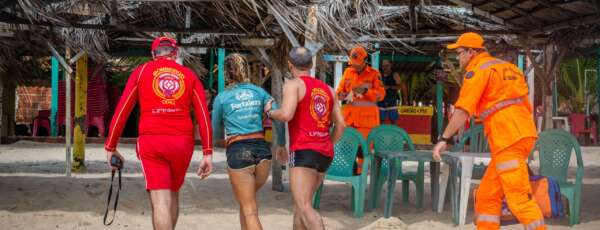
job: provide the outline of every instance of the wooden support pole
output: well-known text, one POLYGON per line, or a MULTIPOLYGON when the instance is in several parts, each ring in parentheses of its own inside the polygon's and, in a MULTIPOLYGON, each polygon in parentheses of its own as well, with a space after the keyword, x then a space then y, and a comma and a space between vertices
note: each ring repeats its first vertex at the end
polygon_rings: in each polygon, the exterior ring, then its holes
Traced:
MULTIPOLYGON (((305 47, 317 47, 317 34, 318 36, 317 30, 318 22, 317 18, 318 10, 318 4, 312 4, 309 8, 307 17, 306 21, 305 36, 305 47)), ((318 50, 311 50, 313 55, 312 62, 312 67, 309 73, 313 76, 317 75, 316 74, 317 54, 318 50)))
POLYGON ((75 172, 81 172, 85 171, 85 144, 86 130, 87 128, 85 123, 87 111, 87 97, 88 75, 88 58, 86 54, 82 55, 76 63, 75 96, 75 109, 74 130, 73 161, 72 170, 75 172))
POLYGON ((0 114, 2 119, 2 126, 0 132, 0 137, 4 138, 14 136, 15 132, 15 117, 16 113, 15 109, 16 101, 16 83, 13 79, 12 82, 6 75, 6 73, 2 73, 3 77, 2 83, 3 83, 2 95, 0 95, 2 98, 2 114, 0 114))
MULTIPOLYGON (((600 96, 600 47, 598 47, 597 50, 597 75, 596 82, 597 98, 600 96)), ((600 113, 597 117, 597 120, 598 118, 596 125, 598 126, 596 130, 600 132, 600 113)), ((597 104, 597 105, 600 110, 600 100, 597 99, 597 104)), ((597 139, 596 141, 598 141, 597 139)))
MULTIPOLYGON (((272 62, 271 69, 271 93, 277 102, 281 102, 282 100, 283 79, 282 78, 282 61, 276 59, 276 57, 271 57, 272 62)), ((283 170, 282 168, 286 166, 281 164, 276 160, 272 160, 272 190, 277 191, 284 192, 285 188, 283 181, 283 170)), ((272 136, 273 143, 279 138, 280 133, 275 132, 275 129, 273 128, 272 136)), ((275 152, 276 148, 274 144, 272 144, 272 152, 275 152)))
POLYGON ((52 55, 51 60, 51 105, 50 124, 51 122, 50 132, 51 136, 56 136, 58 128, 57 127, 57 122, 58 100, 58 90, 59 66, 58 59, 52 55))
POLYGON ((4 120, 3 105, 5 99, 4 98, 4 90, 3 92, 4 86, 4 80, 3 80, 5 72, 0 72, 0 144, 3 144, 4 142, 4 134, 3 130, 5 129, 6 123, 4 120))
MULTIPOLYGON (((72 97, 71 92, 71 87, 72 71, 68 70, 72 68, 70 66, 66 65, 65 70, 65 113, 65 134, 66 156, 66 176, 69 177, 71 176, 71 155, 72 131, 71 106, 72 102, 71 97, 72 97)), ((71 51, 66 44, 65 59, 68 60, 71 58, 71 51)), ((64 60, 60 63, 64 65, 67 63, 64 60)), ((61 60, 59 57, 59 61, 61 60)))

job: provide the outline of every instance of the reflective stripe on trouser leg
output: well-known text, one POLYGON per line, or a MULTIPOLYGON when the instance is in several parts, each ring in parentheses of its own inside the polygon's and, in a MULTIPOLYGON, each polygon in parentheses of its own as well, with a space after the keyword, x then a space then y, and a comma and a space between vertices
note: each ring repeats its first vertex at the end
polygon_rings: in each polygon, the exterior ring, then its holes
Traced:
POLYGON ((475 215, 474 222, 477 226, 477 229, 484 230, 496 230, 500 228, 500 222, 501 204, 503 195, 499 178, 496 172, 496 168, 494 165, 494 160, 492 160, 486 170, 485 174, 475 195, 476 199, 475 206, 475 215))
POLYGON ((500 217, 499 215, 481 214, 477 214, 476 212, 476 219, 475 217, 476 225, 478 230, 496 230, 500 229, 500 217))
POLYGON ((520 223, 527 225, 530 223, 535 223, 539 224, 541 220, 541 226, 534 224, 535 229, 545 229, 543 222, 543 215, 536 201, 533 199, 531 187, 529 181, 529 175, 526 162, 527 157, 530 152, 535 139, 528 138, 520 141, 512 145, 494 156, 496 170, 500 179, 502 189, 507 203, 510 210, 520 223))
POLYGON ((541 220, 536 220, 527 224, 524 224, 524 226, 525 230, 543 230, 547 229, 546 227, 543 219, 539 219, 541 220))

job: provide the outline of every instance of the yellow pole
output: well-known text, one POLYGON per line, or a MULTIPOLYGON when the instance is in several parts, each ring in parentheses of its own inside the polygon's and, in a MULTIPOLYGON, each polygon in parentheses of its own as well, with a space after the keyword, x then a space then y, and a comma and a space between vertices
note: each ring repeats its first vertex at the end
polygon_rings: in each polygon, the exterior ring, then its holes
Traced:
POLYGON ((84 54, 81 58, 77 60, 76 65, 75 99, 74 139, 72 171, 77 172, 85 171, 85 146, 86 128, 85 124, 87 109, 87 96, 88 74, 88 61, 87 54, 84 54))

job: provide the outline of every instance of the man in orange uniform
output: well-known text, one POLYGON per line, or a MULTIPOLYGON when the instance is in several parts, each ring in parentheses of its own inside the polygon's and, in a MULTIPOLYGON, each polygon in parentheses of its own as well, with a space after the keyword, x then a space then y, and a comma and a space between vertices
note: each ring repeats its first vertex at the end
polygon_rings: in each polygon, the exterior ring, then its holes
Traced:
POLYGON ((458 99, 455 105, 456 109, 450 120, 448 125, 433 150, 434 158, 440 160, 440 153, 445 150, 447 141, 467 121, 470 116, 477 116, 483 121, 491 152, 492 159, 486 171, 476 195, 477 199, 475 206, 475 220, 478 229, 499 229, 502 199, 506 198, 509 208, 526 230, 535 230, 546 229, 541 211, 536 202, 532 198, 526 159, 532 150, 537 134, 532 115, 532 107, 528 99, 528 88, 522 72, 513 64, 493 57, 485 50, 483 38, 478 34, 469 32, 460 36, 455 43, 447 46, 448 49, 456 50, 460 65, 466 72, 458 99))
POLYGON ((357 46, 350 51, 349 60, 350 67, 345 70, 343 77, 336 91, 339 99, 346 100, 347 104, 343 108, 343 114, 347 125, 357 129, 367 138, 369 131, 380 124, 379 113, 379 109, 376 102, 383 100, 385 94, 385 90, 380 79, 380 72, 368 65, 365 60, 368 56, 367 51, 362 46, 357 46))

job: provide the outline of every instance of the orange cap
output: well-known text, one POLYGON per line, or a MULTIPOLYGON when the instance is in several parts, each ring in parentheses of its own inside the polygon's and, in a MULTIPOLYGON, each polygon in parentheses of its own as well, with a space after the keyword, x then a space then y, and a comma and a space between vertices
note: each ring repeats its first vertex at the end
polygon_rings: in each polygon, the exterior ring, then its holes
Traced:
POLYGON ((350 65, 357 64, 363 64, 368 56, 368 54, 364 47, 360 46, 355 46, 357 47, 352 48, 349 53, 349 60, 348 64, 350 65))
POLYGON ((447 49, 455 49, 459 47, 472 48, 484 48, 484 40, 482 36, 476 33, 472 32, 468 32, 463 34, 457 39, 455 43, 447 45, 447 49))

